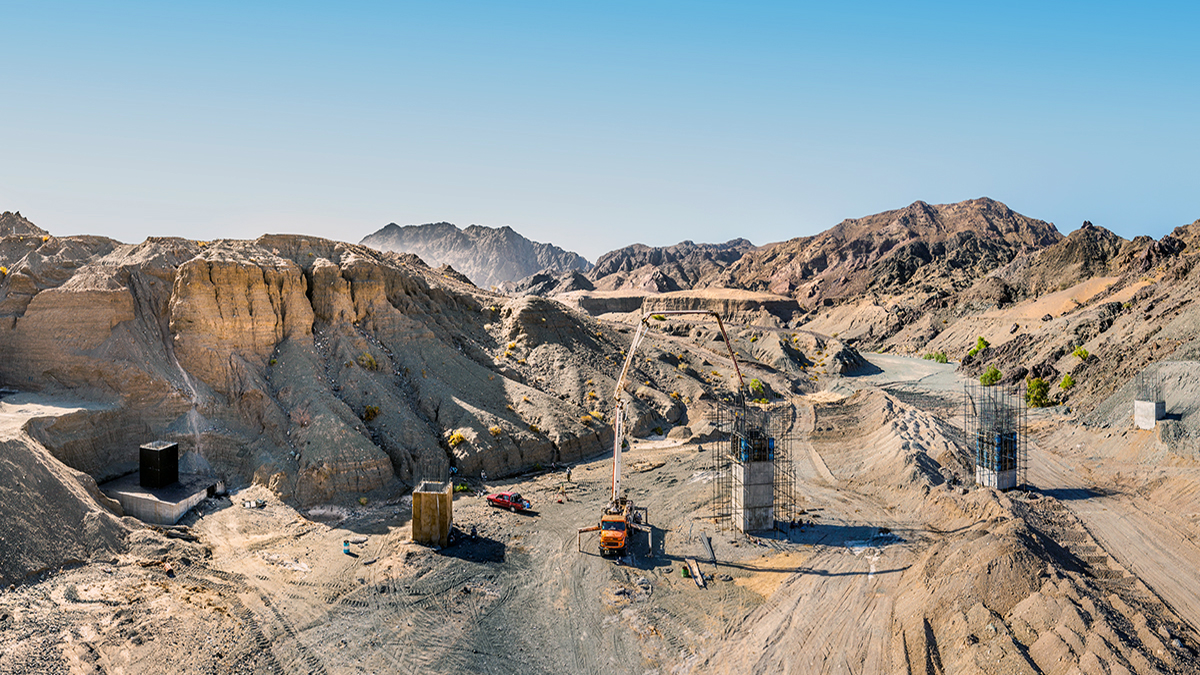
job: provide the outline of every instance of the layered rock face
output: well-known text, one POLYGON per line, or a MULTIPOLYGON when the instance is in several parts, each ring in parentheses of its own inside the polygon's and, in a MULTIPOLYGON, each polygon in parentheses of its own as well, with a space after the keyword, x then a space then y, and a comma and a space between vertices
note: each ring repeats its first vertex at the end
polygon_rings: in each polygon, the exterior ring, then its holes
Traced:
MULTIPOLYGON (((63 463, 102 479, 130 470, 140 444, 159 437, 179 441, 184 452, 196 452, 232 482, 256 480, 303 504, 381 488, 397 478, 407 482, 445 475, 451 464, 464 473, 502 475, 539 463, 574 460, 609 448, 613 432, 604 419, 599 391, 611 391, 628 338, 552 301, 492 295, 406 255, 382 253, 367 247, 296 236, 266 236, 254 241, 197 242, 155 238, 134 246, 94 237, 47 238, 0 239, 0 264, 10 270, 0 283, 0 386, 33 391, 68 392, 103 404, 28 428, 63 463)), ((683 418, 683 406, 668 398, 630 393, 631 428, 653 427, 683 418)), ((642 368, 637 377, 679 384, 673 367, 642 368)))
POLYGON ((531 241, 507 226, 498 229, 474 224, 462 230, 452 224, 443 222, 423 225, 399 226, 393 223, 363 238, 361 244, 383 251, 406 252, 415 254, 432 266, 447 264, 465 275, 481 288, 489 288, 507 282, 514 282, 543 271, 555 273, 577 270, 586 272, 592 265, 581 256, 553 245, 531 241))

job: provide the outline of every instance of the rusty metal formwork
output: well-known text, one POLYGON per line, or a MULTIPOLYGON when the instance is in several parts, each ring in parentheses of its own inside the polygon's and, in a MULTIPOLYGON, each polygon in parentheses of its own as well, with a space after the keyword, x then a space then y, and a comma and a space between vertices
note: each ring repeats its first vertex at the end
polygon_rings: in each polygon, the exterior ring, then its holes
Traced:
POLYGON ((791 405, 764 406, 747 402, 738 395, 718 400, 710 416, 720 435, 712 446, 712 496, 713 518, 720 528, 734 527, 735 494, 740 494, 745 486, 740 482, 747 472, 736 470, 755 463, 771 462, 773 471, 773 528, 777 524, 791 523, 798 513, 795 489, 795 470, 791 455, 791 441, 789 436, 795 413, 791 405))
POLYGON ((1027 406, 1024 399, 1024 390, 1019 386, 1011 386, 968 384, 964 389, 964 408, 965 434, 974 458, 975 478, 978 484, 1003 490, 1024 489, 1027 485, 1028 453, 1028 437, 1027 406))

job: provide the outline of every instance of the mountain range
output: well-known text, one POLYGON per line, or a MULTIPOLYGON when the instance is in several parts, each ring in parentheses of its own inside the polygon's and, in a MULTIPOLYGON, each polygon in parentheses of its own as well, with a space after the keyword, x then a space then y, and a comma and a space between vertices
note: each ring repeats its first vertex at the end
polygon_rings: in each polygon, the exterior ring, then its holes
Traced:
POLYGON ((430 266, 449 265, 483 289, 521 279, 545 270, 559 272, 591 269, 591 264, 579 254, 564 250, 556 246, 532 241, 507 226, 495 228, 475 224, 462 229, 450 223, 441 222, 421 225, 398 226, 394 222, 362 239, 360 244, 384 251, 414 253, 430 266))

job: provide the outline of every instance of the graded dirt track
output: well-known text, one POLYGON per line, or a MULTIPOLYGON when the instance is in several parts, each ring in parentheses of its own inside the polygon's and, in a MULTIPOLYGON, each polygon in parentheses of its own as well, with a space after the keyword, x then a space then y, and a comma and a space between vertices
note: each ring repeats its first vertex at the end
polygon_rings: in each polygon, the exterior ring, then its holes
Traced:
POLYGON ((592 533, 577 547, 576 528, 593 523, 607 497, 612 458, 604 455, 573 465, 570 483, 561 469, 481 484, 475 476, 455 500, 456 540, 441 551, 410 543, 411 501, 402 493, 296 510, 259 486, 205 502, 173 531, 136 530, 119 556, 41 575, 0 595, 0 672, 359 673, 1053 673, 1196 673, 1194 545, 1199 502, 1194 465, 1184 461, 1148 466, 1118 452, 1113 437, 1087 451, 1076 446, 1091 437, 1057 413, 1036 417, 1030 476, 1038 490, 1029 495, 970 488, 954 421, 960 383, 949 366, 899 357, 872 357, 874 374, 838 380, 834 391, 793 398, 792 454, 803 515, 801 527, 752 537, 717 528, 712 521, 712 444, 661 439, 635 441, 625 456, 625 487, 649 512, 652 536, 639 535, 627 559, 601 558, 592 533), (489 508, 482 493, 516 489, 535 504, 529 515, 489 508), (686 558, 696 558, 706 576, 705 589, 680 574, 686 558), (255 498, 268 502, 263 510, 242 507, 255 498), (717 559, 708 559, 707 536, 717 559))
MULTIPOLYGON (((1165 504, 1137 489, 1146 483, 1119 481, 1119 472, 1140 469, 1136 464, 1110 462, 1090 470, 1082 461, 1074 465, 1058 453, 1074 455, 1078 460, 1090 453, 1091 448, 1078 441, 1083 434, 1068 435, 1059 433, 1036 441, 1030 445, 1030 482, 1045 492, 1052 494, 1068 509, 1079 518, 1108 555, 1143 582, 1194 630, 1200 630, 1200 548, 1194 521, 1181 516, 1181 507, 1195 509, 1195 502, 1174 501, 1165 504), (1077 440, 1076 446, 1063 447, 1069 440, 1077 440)), ((1196 485, 1197 473, 1194 468, 1172 467, 1154 467, 1160 472, 1196 485)))

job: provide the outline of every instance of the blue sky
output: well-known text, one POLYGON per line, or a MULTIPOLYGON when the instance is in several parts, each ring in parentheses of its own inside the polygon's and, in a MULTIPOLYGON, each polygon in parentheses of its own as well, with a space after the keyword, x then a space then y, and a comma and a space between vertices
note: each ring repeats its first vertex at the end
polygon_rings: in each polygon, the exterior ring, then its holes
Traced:
POLYGON ((296 232, 354 241, 390 222, 510 225, 527 236, 578 251, 589 258, 631 242, 723 241, 741 235, 761 244, 818 232, 841 221, 924 200, 935 204, 988 196, 1070 233, 1086 219, 1126 236, 1163 234, 1200 216, 1200 52, 1194 40, 1200 17, 1196 4, 1010 3, 995 7, 963 3, 859 3, 561 2, 538 3, 0 3, 0 210, 17 210, 55 234, 94 233, 133 243, 154 235, 251 238, 265 232, 296 232))

